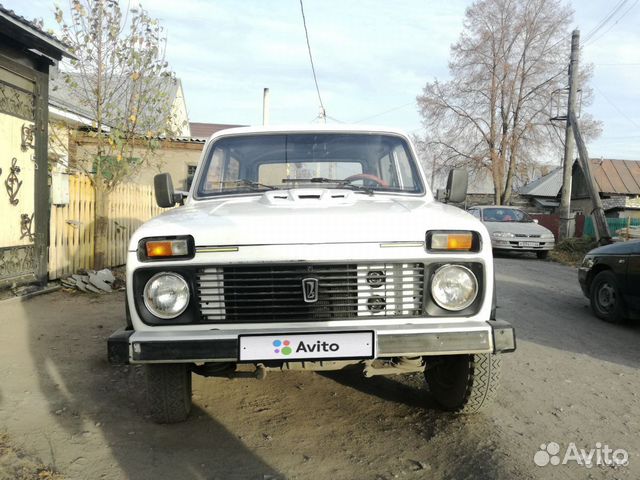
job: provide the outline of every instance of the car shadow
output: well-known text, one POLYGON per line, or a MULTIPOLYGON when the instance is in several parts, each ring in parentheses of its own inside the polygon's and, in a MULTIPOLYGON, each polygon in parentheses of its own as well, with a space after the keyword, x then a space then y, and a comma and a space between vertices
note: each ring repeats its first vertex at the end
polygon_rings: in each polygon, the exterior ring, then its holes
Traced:
POLYGON ((391 376, 377 376, 366 379, 359 368, 348 368, 340 371, 321 372, 320 375, 341 385, 381 400, 405 405, 419 412, 420 435, 426 443, 429 454, 425 459, 429 466, 429 472, 418 478, 484 479, 509 478, 523 478, 523 472, 505 464, 503 460, 505 452, 509 450, 509 445, 504 444, 500 430, 493 418, 491 408, 486 412, 470 416, 460 415, 442 411, 430 395, 422 374, 391 376), (461 452, 452 463, 449 455, 442 456, 442 452, 461 452))
POLYGON ((113 311, 114 299, 104 302, 110 295, 67 294, 59 292, 17 303, 13 315, 28 323, 30 354, 41 391, 55 420, 65 433, 55 437, 66 438, 63 445, 51 442, 51 458, 60 458, 62 448, 78 450, 71 455, 83 460, 59 466, 66 478, 128 478, 137 480, 166 478, 179 479, 279 479, 285 477, 252 452, 231 432, 209 413, 195 405, 187 422, 173 425, 155 425, 146 413, 142 366, 112 367, 106 361, 106 339, 115 328, 124 324, 124 310, 113 311), (101 448, 110 448, 110 454, 99 453, 101 448), (83 295, 82 301, 75 300, 77 295, 83 295))
POLYGON ((320 372, 320 375, 330 379, 346 387, 354 389, 366 394, 391 402, 404 404, 408 407, 434 409, 438 407, 435 401, 431 398, 425 388, 420 388, 415 385, 420 382, 425 383, 421 373, 409 376, 402 376, 402 382, 391 376, 375 376, 371 378, 364 377, 360 367, 353 368, 348 368, 338 371, 332 371, 320 372), (411 383, 406 382, 409 378, 411 383))

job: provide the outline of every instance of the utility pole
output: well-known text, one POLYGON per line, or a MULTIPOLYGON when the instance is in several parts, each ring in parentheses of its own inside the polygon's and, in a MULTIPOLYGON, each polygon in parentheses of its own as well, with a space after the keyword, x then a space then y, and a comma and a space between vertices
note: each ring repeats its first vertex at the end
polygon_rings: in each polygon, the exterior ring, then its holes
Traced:
POLYGON ((263 91, 263 126, 265 126, 269 124, 270 116, 270 95, 269 88, 264 88, 263 91))
POLYGON ((571 223, 574 219, 571 216, 570 207, 572 180, 572 171, 574 156, 574 138, 572 126, 572 118, 575 118, 576 96, 578 88, 578 71, 579 49, 580 33, 577 29, 572 32, 571 50, 569 67, 568 71, 569 81, 569 90, 565 131, 564 159, 563 170, 563 181, 560 206, 560 239, 565 239, 570 236, 571 228, 571 223))
POLYGON ((580 165, 586 181, 586 185, 591 197, 593 208, 591 214, 594 221, 595 231, 597 237, 596 239, 602 246, 612 242, 611 236, 602 203, 596 183, 590 171, 589 157, 586 145, 582 137, 575 112, 571 112, 571 121, 573 128, 574 137, 578 148, 580 165))

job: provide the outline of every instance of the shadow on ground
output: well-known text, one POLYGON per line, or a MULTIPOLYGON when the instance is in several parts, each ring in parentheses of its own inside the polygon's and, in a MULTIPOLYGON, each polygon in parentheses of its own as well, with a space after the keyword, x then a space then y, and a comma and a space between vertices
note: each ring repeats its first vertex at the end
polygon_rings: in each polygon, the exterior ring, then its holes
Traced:
MULTIPOLYGON (((59 293, 38 297, 21 303, 22 316, 29 325, 31 355, 39 376, 40 389, 47 399, 58 423, 63 427, 78 452, 78 457, 64 473, 67 478, 194 479, 259 479, 284 477, 245 447, 243 443, 207 412, 196 406, 187 422, 175 425, 155 425, 146 416, 141 367, 112 367, 106 361, 106 339, 116 324, 124 324, 124 311, 113 311, 113 301, 108 305, 104 305, 104 297, 91 297, 82 294, 68 295, 59 293), (118 465, 98 464, 89 456, 83 457, 83 443, 90 450, 93 443, 107 443, 118 465), (79 323, 65 321, 70 312, 85 320, 82 330, 73 327, 79 323)), ((63 447, 52 443, 52 457, 56 458, 55 449, 63 447)))
POLYGON ((384 401, 403 405, 420 411, 421 438, 430 452, 428 459, 428 470, 416 478, 475 479, 528 478, 522 472, 506 465, 503 461, 504 444, 492 415, 498 407, 492 406, 485 412, 470 416, 458 415, 441 411, 429 393, 422 374, 390 376, 363 377, 362 371, 356 368, 348 368, 340 371, 321 372, 321 375, 345 387, 384 401))
POLYGON ((28 348, 35 375, 50 414, 46 421, 59 425, 55 429, 31 424, 31 432, 47 431, 51 459, 69 479, 258 479, 303 478, 360 479, 468 479, 527 478, 513 462, 504 462, 510 446, 504 439, 494 411, 472 417, 458 417, 438 411, 428 395, 421 375, 365 379, 355 370, 317 374, 301 372, 272 373, 265 381, 216 379, 198 380, 196 407, 185 424, 155 425, 146 416, 141 366, 113 367, 106 363, 106 339, 112 331, 124 322, 120 294, 93 296, 60 292, 16 303, 12 315, 28 326, 28 348))

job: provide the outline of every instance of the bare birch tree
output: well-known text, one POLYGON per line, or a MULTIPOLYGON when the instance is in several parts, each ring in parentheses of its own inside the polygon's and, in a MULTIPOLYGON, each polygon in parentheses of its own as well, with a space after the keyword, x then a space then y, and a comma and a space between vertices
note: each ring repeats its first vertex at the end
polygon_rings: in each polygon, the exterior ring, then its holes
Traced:
POLYGON ((76 166, 89 175, 96 190, 95 241, 94 259, 96 268, 102 268, 106 260, 107 208, 109 195, 115 187, 151 161, 153 152, 159 145, 158 136, 172 136, 175 124, 165 78, 174 78, 164 57, 165 39, 161 25, 140 7, 123 12, 117 0, 71 0, 69 6, 69 23, 65 19, 61 7, 55 6, 55 18, 61 29, 62 38, 77 58, 62 75, 76 102, 90 111, 93 124, 89 134, 95 138, 88 158, 76 159, 76 166))
MULTIPOLYGON (((573 11, 559 0, 478 0, 467 9, 463 31, 458 42, 451 47, 450 80, 429 82, 417 98, 426 131, 427 142, 439 164, 464 165, 473 172, 491 175, 494 187, 495 204, 510 203, 515 178, 526 172, 528 166, 559 146, 560 139, 550 122, 552 97, 566 86, 570 36, 568 31, 573 11)), ((583 122, 594 135, 598 133, 597 124, 583 116, 583 122)), ((585 87, 588 73, 583 75, 583 105, 589 101, 590 91, 585 87)))

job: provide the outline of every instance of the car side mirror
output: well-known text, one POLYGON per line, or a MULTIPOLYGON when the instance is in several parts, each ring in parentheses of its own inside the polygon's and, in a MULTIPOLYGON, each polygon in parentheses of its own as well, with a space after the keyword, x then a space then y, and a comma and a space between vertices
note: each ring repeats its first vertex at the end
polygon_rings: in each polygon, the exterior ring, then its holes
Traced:
POLYGON ((184 196, 182 192, 176 193, 174 190, 172 179, 170 173, 162 173, 154 176, 154 191, 157 205, 162 208, 169 208, 174 206, 177 204, 183 204, 184 196))
POLYGON ((468 173, 466 169, 452 169, 449 173, 445 195, 445 200, 448 202, 457 203, 461 203, 466 200, 468 185, 468 173))

